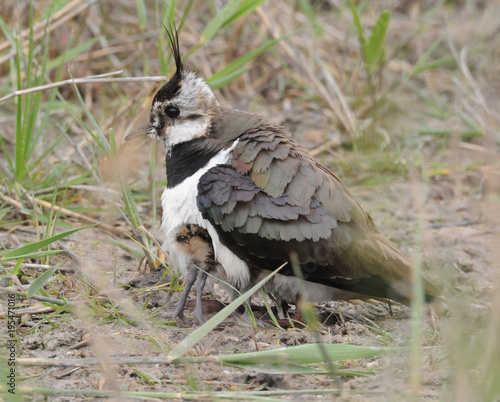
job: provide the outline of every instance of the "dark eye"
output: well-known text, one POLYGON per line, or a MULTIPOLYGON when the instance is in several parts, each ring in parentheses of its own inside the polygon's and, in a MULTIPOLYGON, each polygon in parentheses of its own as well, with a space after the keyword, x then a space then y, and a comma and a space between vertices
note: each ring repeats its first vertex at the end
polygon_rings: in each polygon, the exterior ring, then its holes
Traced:
POLYGON ((165 108, 165 113, 169 118, 175 118, 180 115, 180 111, 179 109, 175 107, 170 106, 165 108))

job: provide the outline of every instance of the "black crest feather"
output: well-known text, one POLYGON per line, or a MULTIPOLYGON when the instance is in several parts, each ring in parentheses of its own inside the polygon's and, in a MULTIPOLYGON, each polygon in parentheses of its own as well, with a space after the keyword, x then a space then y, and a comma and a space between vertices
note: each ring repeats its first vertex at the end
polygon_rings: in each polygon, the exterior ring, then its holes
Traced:
POLYGON ((154 98, 153 102, 164 102, 168 100, 173 98, 179 90, 183 72, 184 71, 181 56, 179 43, 178 32, 176 28, 175 23, 170 23, 170 29, 164 25, 168 38, 169 44, 172 54, 174 60, 176 65, 176 71, 174 75, 157 93, 154 98))
POLYGON ((176 66, 176 71, 175 76, 181 77, 183 70, 183 66, 181 58, 179 42, 178 33, 175 23, 170 23, 170 29, 164 26, 166 30, 168 37, 170 47, 176 66))

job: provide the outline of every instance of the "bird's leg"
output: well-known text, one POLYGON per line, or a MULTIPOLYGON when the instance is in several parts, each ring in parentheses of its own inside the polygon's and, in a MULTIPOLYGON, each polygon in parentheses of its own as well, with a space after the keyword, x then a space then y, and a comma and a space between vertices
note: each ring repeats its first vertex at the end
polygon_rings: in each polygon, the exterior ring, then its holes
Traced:
POLYGON ((288 306, 286 302, 282 300, 279 294, 277 293, 273 293, 269 295, 274 302, 276 306, 277 312, 277 318, 282 320, 285 319, 285 312, 288 312, 288 306))
POLYGON ((185 287, 182 293, 174 311, 172 318, 178 321, 179 318, 183 323, 188 324, 192 324, 191 320, 184 316, 184 310, 188 295, 192 287, 196 280, 198 274, 198 270, 195 266, 189 270, 188 275, 185 282, 185 287))
MULTIPOLYGON (((243 304, 244 308, 245 308, 244 312, 241 316, 235 310, 231 315, 237 319, 244 319, 244 320, 252 322, 252 319, 246 306, 243 304)), ((252 282, 251 280, 249 284, 238 291, 235 289, 233 293, 233 297, 232 301, 234 302, 237 298, 247 291, 252 287, 252 282)), ((247 299, 246 303, 248 304, 248 307, 251 311, 251 296, 247 299)))
MULTIPOLYGON (((269 324, 262 320, 252 316, 251 309, 251 296, 244 302, 248 304, 248 310, 245 305, 245 310, 243 314, 239 315, 236 311, 231 314, 235 319, 240 321, 242 320, 253 325, 254 321, 258 327, 269 327, 269 324)), ((251 280, 248 285, 242 288, 239 293, 236 289, 233 294, 233 301, 237 299, 239 296, 247 291, 253 286, 253 282, 251 280)))
POLYGON ((206 321, 203 319, 202 308, 202 300, 203 290, 207 279, 207 275, 205 271, 201 270, 200 274, 199 275, 196 287, 197 290, 196 303, 195 309, 193 311, 193 315, 197 320, 200 325, 204 323, 206 321))

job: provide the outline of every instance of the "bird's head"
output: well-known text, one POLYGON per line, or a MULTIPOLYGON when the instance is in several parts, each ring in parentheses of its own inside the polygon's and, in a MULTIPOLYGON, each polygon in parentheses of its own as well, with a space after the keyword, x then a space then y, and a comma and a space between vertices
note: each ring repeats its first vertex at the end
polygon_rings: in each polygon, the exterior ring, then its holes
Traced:
POLYGON ((177 31, 175 27, 167 31, 170 46, 176 66, 176 72, 168 82, 156 93, 151 106, 150 121, 144 126, 132 134, 144 133, 160 141, 168 151, 174 145, 206 136, 213 115, 220 104, 204 79, 197 77, 195 73, 184 70, 181 58, 177 31))

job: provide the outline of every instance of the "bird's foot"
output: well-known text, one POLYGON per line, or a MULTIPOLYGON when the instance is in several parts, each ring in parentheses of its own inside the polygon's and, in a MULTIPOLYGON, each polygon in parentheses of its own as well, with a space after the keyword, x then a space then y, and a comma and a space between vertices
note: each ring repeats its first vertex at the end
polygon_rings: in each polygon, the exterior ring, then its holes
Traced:
POLYGON ((263 320, 258 318, 254 315, 250 315, 246 309, 245 308, 245 312, 242 314, 238 314, 237 312, 233 312, 231 315, 238 323, 246 325, 255 326, 259 328, 268 328, 273 325, 271 325, 267 322, 263 320))
POLYGON ((192 320, 191 320, 185 316, 183 312, 178 312, 180 313, 174 313, 172 316, 173 319, 177 322, 178 326, 183 327, 188 326, 192 326, 193 324, 192 320))
POLYGON ((200 308, 198 308, 198 304, 195 309, 193 311, 193 316, 201 326, 202 325, 207 321, 203 318, 202 309, 200 308))
POLYGON ((175 319, 178 328, 189 328, 193 327, 194 323, 189 319, 179 319, 179 317, 175 319))

